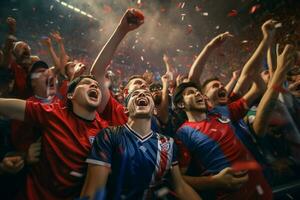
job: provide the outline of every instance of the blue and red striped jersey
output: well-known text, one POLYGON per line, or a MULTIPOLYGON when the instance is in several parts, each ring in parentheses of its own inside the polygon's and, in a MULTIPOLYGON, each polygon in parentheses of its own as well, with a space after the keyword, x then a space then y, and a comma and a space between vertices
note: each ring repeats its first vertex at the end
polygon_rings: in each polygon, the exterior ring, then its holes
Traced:
MULTIPOLYGON (((197 122, 185 122, 178 130, 176 134, 178 146, 180 150, 180 166, 187 169, 186 175, 193 176, 217 175, 221 170, 227 167, 231 167, 236 164, 246 162, 254 162, 258 167, 258 164, 251 154, 242 143, 235 134, 229 118, 218 115, 208 115, 207 119, 197 122)), ((271 199, 272 197, 271 190, 266 181, 262 173, 261 169, 256 170, 248 170, 249 181, 238 191, 217 191, 217 199, 271 199)))
POLYGON ((104 128, 97 136, 94 141, 91 153, 87 160, 88 163, 93 164, 110 167, 112 171, 106 186, 108 196, 107 199, 135 199, 147 199, 153 195, 153 188, 162 183, 170 169, 177 164, 176 149, 173 139, 159 134, 153 131, 143 138, 126 124, 122 126, 104 128))

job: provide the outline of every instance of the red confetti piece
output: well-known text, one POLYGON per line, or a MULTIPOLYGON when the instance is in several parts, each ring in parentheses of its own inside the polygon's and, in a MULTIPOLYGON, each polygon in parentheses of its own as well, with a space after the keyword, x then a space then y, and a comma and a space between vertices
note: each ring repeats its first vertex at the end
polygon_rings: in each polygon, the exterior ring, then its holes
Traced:
POLYGON ((257 5, 252 6, 249 12, 251 14, 255 13, 261 6, 260 4, 255 4, 257 5))
POLYGON ((236 10, 231 10, 228 14, 227 16, 230 17, 234 17, 238 15, 238 11, 236 10))
POLYGON ((256 162, 254 161, 242 161, 238 162, 235 162, 232 166, 233 170, 236 171, 251 170, 261 170, 261 166, 256 162))

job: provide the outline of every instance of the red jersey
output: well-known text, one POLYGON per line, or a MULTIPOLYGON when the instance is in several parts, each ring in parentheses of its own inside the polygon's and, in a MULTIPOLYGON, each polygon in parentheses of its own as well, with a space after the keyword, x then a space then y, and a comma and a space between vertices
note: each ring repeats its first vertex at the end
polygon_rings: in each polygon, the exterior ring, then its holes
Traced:
POLYGON ((16 97, 21 99, 25 99, 31 96, 32 96, 32 94, 27 88, 27 71, 25 70, 19 65, 14 61, 12 61, 10 65, 10 69, 12 72, 14 76, 14 85, 13 92, 16 97))
POLYGON ((46 199, 55 200, 62 200, 73 199, 79 196, 84 180, 87 167, 85 161, 91 149, 91 145, 95 137, 101 129, 107 127, 107 123, 96 114, 95 119, 90 121, 81 118, 58 103, 50 104, 44 104, 28 101, 26 102, 25 117, 25 121, 37 124, 42 128, 42 151, 39 163, 33 166, 27 177, 26 184, 27 199, 34 200, 46 199))
MULTIPOLYGON (((11 140, 13 145, 16 150, 16 151, 27 152, 28 149, 30 145, 36 141, 41 135, 41 129, 35 126, 31 123, 27 123, 22 121, 16 120, 12 120, 11 127, 11 140)), ((48 102, 42 99, 33 96, 27 99, 27 101, 29 101, 43 103, 56 103, 60 102, 60 99, 56 96, 55 96, 48 102)))
POLYGON ((102 111, 101 116, 104 119, 108 122, 110 126, 116 126, 123 125, 127 122, 128 118, 128 117, 125 113, 124 106, 121 104, 114 98, 110 94, 110 98, 104 110, 102 111))
MULTIPOLYGON (((213 115, 208 115, 208 118, 199 122, 185 122, 178 130, 176 134, 177 139, 177 143, 180 149, 180 153, 181 157, 180 164, 182 167, 187 168, 186 174, 192 176, 201 176, 218 174, 223 169, 227 167, 232 167, 239 163, 251 162, 258 166, 258 164, 251 154, 236 136, 230 122, 230 119, 223 116, 213 115)), ((260 167, 257 169, 248 171, 249 180, 237 191, 225 191, 217 190, 217 199, 240 200, 238 199, 253 200, 251 199, 267 200, 272 199, 272 191, 265 179, 260 167)))

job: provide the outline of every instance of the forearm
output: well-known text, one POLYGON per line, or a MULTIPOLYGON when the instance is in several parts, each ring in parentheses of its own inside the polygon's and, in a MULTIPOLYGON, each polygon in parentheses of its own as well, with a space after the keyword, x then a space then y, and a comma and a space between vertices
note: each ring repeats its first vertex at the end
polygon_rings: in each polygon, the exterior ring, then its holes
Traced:
POLYGON ((24 121, 25 111, 26 101, 18 99, 8 99, 0 98, 0 115, 13 119, 24 121))
POLYGON ((167 123, 168 119, 168 111, 169 103, 169 99, 168 94, 169 96, 168 87, 168 83, 163 83, 162 96, 161 104, 159 106, 158 112, 158 116, 163 123, 167 123))
POLYGON ((252 76, 253 77, 259 74, 261 65, 262 64, 262 60, 265 56, 268 48, 269 46, 269 40, 271 39, 265 38, 260 42, 260 43, 254 53, 244 66, 240 76, 234 89, 233 92, 236 93, 240 92, 242 89, 246 87, 245 85, 249 82, 249 78, 252 76))
POLYGON ((187 184, 188 183, 191 186, 196 190, 198 191, 208 189, 216 188, 217 186, 216 182, 214 180, 213 176, 205 176, 197 177, 187 176, 183 176, 183 178, 187 184))
POLYGON ((237 79, 233 78, 231 78, 231 79, 227 84, 225 87, 225 88, 227 91, 229 95, 232 91, 237 81, 237 79))
POLYGON ((276 59, 276 48, 274 44, 273 44, 268 48, 267 59, 268 69, 270 76, 270 78, 272 78, 275 70, 276 64, 277 66, 276 59))
MULTIPOLYGON (((3 59, 1 64, 0 62, 0 66, 2 66, 7 68, 9 66, 12 54, 13 46, 13 42, 15 41, 11 38, 9 37, 14 37, 13 35, 9 35, 5 42, 5 44, 3 50, 3 59)), ((16 38, 15 39, 16 41, 16 38)))
POLYGON ((208 58, 213 50, 213 47, 209 44, 207 45, 206 45, 202 51, 198 56, 192 66, 189 72, 189 73, 188 77, 189 81, 193 82, 198 83, 204 69, 204 67, 208 58))
POLYGON ((104 77, 106 69, 106 68, 110 62, 113 56, 113 55, 117 48, 120 43, 125 36, 127 32, 123 31, 121 26, 118 26, 110 38, 104 46, 98 55, 93 64, 91 68, 90 72, 97 77, 102 76, 104 77))
POLYGON ((278 97, 279 93, 278 88, 281 87, 282 83, 284 82, 285 78, 284 74, 281 73, 277 71, 275 71, 273 78, 268 86, 267 90, 263 96, 258 106, 257 110, 256 117, 253 123, 253 129, 258 136, 263 136, 265 133, 268 126, 268 123, 273 110, 276 104, 278 97))
POLYGON ((57 70, 60 66, 60 62, 58 57, 52 45, 49 45, 47 49, 50 55, 54 65, 55 65, 55 67, 57 70))

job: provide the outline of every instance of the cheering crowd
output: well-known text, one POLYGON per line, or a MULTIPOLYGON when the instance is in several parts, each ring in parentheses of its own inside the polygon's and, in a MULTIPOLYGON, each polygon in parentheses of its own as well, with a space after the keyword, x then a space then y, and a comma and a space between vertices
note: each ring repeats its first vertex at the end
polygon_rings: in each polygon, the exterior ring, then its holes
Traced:
POLYGON ((206 64, 213 53, 234 36, 228 32, 222 33, 211 39, 198 54, 187 74, 180 74, 173 65, 168 55, 164 55, 165 71, 160 81, 154 80, 154 74, 150 71, 128 77, 125 84, 120 85, 107 67, 111 62, 119 45, 126 36, 145 24, 143 13, 136 9, 127 9, 111 36, 101 50, 92 65, 88 66, 73 59, 66 53, 62 36, 57 32, 51 33, 51 37, 44 37, 42 42, 51 57, 54 66, 41 60, 38 56, 32 55, 29 44, 16 38, 16 19, 7 17, 8 34, 0 54, 0 138, 0 174, 1 194, 4 199, 28 199, 32 200, 45 199, 206 199, 273 199, 272 186, 299 179, 300 149, 300 55, 295 46, 291 44, 277 44, 275 36, 279 22, 272 19, 265 21, 261 26, 260 42, 246 63, 241 63, 241 71, 235 71, 228 83, 223 83, 216 73, 204 78, 201 74, 207 74, 206 64), (54 49, 52 40, 58 44, 59 52, 54 49), (263 68, 262 63, 265 58, 268 66, 263 68))

